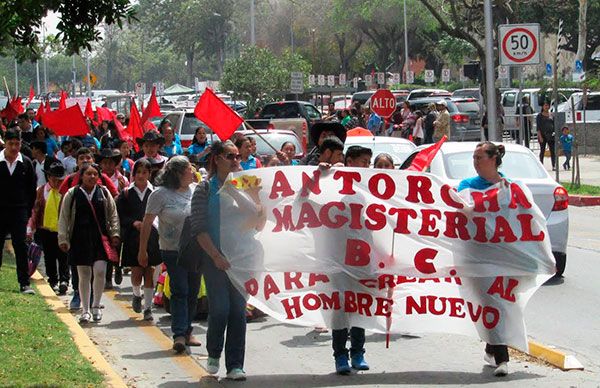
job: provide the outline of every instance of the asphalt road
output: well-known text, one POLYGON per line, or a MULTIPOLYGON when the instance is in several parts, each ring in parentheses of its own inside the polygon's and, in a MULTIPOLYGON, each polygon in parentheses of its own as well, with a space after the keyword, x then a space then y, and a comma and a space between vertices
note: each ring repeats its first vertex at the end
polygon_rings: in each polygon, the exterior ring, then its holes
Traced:
MULTIPOLYGON (((206 357, 206 347, 193 348, 189 357, 174 357, 170 349, 170 317, 161 309, 157 309, 154 324, 148 325, 133 314, 129 306, 131 291, 127 275, 118 293, 112 292, 106 295, 104 320, 99 324, 89 326, 86 330, 115 369, 131 387, 173 387, 196 386, 223 386, 266 387, 427 386, 444 385, 448 386, 481 385, 523 387, 600 387, 600 303, 600 270, 596 264, 600 262, 600 244, 597 237, 600 233, 600 208, 578 208, 570 207, 571 220, 567 267, 563 283, 544 285, 533 297, 526 311, 526 319, 530 337, 547 345, 553 345, 576 356, 587 370, 566 372, 514 353, 510 363, 510 375, 502 380, 493 376, 492 369, 485 366, 482 359, 484 345, 477 339, 453 335, 425 335, 421 337, 392 336, 391 348, 386 349, 384 335, 367 334, 366 356, 372 367, 370 371, 347 376, 335 376, 330 334, 318 334, 308 328, 285 325, 269 318, 248 324, 246 359, 247 383, 234 383, 223 380, 224 370, 220 372, 221 380, 203 377, 206 357)), ((206 322, 200 322, 195 325, 195 334, 205 343, 206 322)))

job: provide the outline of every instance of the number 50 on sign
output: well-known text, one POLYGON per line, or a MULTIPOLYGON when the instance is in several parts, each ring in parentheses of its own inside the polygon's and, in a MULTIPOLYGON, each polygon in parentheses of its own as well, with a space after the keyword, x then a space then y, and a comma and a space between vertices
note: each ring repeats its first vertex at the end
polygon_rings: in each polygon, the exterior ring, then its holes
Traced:
POLYGON ((510 66, 529 65, 535 65, 540 63, 540 28, 539 24, 513 24, 509 25, 500 25, 498 30, 499 34, 499 46, 500 65, 510 66))

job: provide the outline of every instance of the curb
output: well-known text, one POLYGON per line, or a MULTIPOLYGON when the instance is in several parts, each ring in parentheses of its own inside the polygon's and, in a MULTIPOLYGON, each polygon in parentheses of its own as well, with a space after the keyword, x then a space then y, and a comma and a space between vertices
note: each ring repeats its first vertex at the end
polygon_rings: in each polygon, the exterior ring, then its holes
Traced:
POLYGON ((96 347, 89 337, 63 303, 56 295, 40 273, 37 270, 31 278, 36 287, 48 306, 50 307, 62 322, 67 326, 78 349, 83 356, 99 371, 104 375, 105 379, 104 383, 109 387, 122 388, 127 388, 126 384, 122 379, 112 368, 96 347))
POLYGON ((573 195, 569 195, 569 205, 572 206, 582 207, 589 206, 600 206, 600 196, 593 196, 573 195))
POLYGON ((572 355, 568 355, 565 353, 552 347, 544 345, 534 341, 530 340, 528 341, 529 347, 529 355, 547 362, 559 368, 564 371, 575 370, 584 370, 583 365, 572 355))

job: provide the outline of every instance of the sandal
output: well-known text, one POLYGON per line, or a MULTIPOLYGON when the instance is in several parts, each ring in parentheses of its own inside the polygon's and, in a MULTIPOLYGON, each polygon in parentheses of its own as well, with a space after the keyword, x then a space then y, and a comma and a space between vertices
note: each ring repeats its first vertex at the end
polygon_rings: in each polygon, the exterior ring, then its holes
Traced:
POLYGON ((91 314, 89 312, 85 312, 80 316, 79 321, 80 325, 82 323, 89 323, 92 318, 91 314))

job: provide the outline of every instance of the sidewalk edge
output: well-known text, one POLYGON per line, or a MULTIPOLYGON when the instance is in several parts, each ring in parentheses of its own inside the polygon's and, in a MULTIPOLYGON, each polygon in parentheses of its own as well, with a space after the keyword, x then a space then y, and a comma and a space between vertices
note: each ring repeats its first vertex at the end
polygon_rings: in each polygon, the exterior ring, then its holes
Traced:
POLYGON ((600 196, 593 196, 577 195, 573 195, 569 194, 569 206, 585 207, 586 206, 600 206, 600 196))
POLYGON ((573 355, 569 355, 559 350, 532 340, 528 340, 529 348, 529 355, 547 362, 559 368, 564 371, 573 370, 584 370, 583 366, 573 355))
POLYGON ((110 387, 121 388, 128 387, 124 381, 112 368, 73 316, 37 270, 31 278, 39 293, 44 299, 46 303, 54 312, 58 317, 68 328, 72 336, 73 340, 81 354, 99 371, 104 375, 105 379, 104 383, 110 387))

